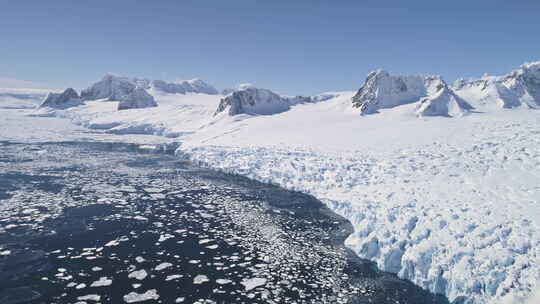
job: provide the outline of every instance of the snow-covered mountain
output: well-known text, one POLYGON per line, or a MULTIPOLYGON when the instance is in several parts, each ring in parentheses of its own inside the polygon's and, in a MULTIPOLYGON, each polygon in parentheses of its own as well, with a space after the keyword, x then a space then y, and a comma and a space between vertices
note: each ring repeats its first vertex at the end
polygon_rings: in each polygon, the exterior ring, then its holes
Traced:
POLYGON ((457 94, 475 106, 483 107, 496 106, 503 108, 510 108, 523 107, 536 109, 540 108, 540 61, 538 62, 525 64, 506 75, 498 77, 486 76, 479 79, 461 79, 455 82, 453 87, 457 94))
POLYGON ((214 95, 219 93, 214 87, 199 79, 175 82, 168 82, 161 80, 151 80, 140 78, 131 78, 118 76, 111 74, 107 74, 100 80, 81 92, 81 96, 83 100, 96 100, 121 101, 119 109, 150 107, 157 105, 152 95, 169 94, 178 94, 197 93, 214 95))
POLYGON ((153 107, 157 107, 157 104, 153 96, 149 94, 146 90, 141 87, 136 86, 134 90, 129 93, 126 97, 119 102, 117 110, 135 109, 153 107))
POLYGON ((299 96, 292 97, 282 96, 267 89, 258 88, 250 84, 243 84, 231 92, 221 100, 216 111, 215 115, 223 112, 227 112, 229 116, 241 114, 266 115, 271 115, 281 113, 289 110, 291 106, 302 103, 307 103, 317 101, 311 97, 299 96))
POLYGON ((209 84, 200 79, 196 79, 180 81, 176 82, 168 82, 161 80, 154 80, 148 83, 146 89, 152 89, 160 92, 167 93, 175 94, 198 93, 213 95, 219 94, 218 90, 209 84))
POLYGON ((471 105, 458 96, 443 82, 438 88, 440 89, 427 97, 422 98, 419 103, 416 113, 420 116, 440 116, 457 117, 462 116, 474 108, 471 105))
POLYGON ((106 74, 101 80, 95 83, 87 89, 81 91, 81 98, 84 100, 91 100, 104 99, 110 101, 120 101, 126 99, 131 92, 137 87, 136 83, 131 79, 126 77, 122 77, 111 74, 106 74))
POLYGON ((103 79, 86 90, 82 94, 84 98, 100 99, 109 97, 102 97, 105 96, 113 96, 115 99, 126 95, 130 92, 137 86, 141 87, 149 91, 154 91, 158 93, 180 94, 195 93, 214 95, 219 94, 218 90, 211 85, 202 80, 197 78, 189 80, 185 80, 170 82, 162 80, 151 80, 143 78, 133 78, 117 76, 112 74, 106 74, 103 79), (89 95, 89 97, 84 96, 89 95))
POLYGON ((379 109, 391 108, 402 105, 419 102, 417 114, 425 116, 450 116, 461 115, 472 108, 469 104, 455 95, 445 82, 438 76, 394 76, 383 70, 379 70, 369 73, 364 84, 352 99, 353 106, 360 109, 360 114, 370 114, 378 112, 379 109))
POLYGON ((122 77, 110 74, 106 74, 103 79, 81 92, 81 98, 84 100, 94 100, 117 101, 119 102, 117 109, 121 110, 143 108, 152 107, 156 107, 157 104, 153 96, 148 93, 141 85, 145 85, 145 80, 137 79, 131 79, 126 77, 122 77))
POLYGON ((60 93, 56 93, 50 92, 39 106, 40 107, 61 108, 65 108, 80 105, 82 101, 78 93, 72 88, 67 88, 64 92, 60 93))

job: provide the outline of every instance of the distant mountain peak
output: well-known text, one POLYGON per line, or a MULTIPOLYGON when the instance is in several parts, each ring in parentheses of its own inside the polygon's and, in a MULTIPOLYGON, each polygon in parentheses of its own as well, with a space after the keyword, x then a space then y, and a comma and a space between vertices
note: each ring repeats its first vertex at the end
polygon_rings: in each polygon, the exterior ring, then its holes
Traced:
POLYGON ((435 93, 421 99, 417 107, 416 113, 420 116, 438 116, 457 117, 462 116, 474 108, 470 104, 458 96, 444 83, 437 87, 440 88, 435 93))
POLYGON ((119 102, 118 106, 118 110, 135 109, 145 108, 152 107, 156 107, 157 104, 153 96, 148 93, 144 88, 140 87, 136 87, 133 91, 128 94, 124 99, 119 102))
POLYGON ((161 80, 150 80, 142 78, 132 78, 121 76, 111 73, 106 73, 101 80, 81 92, 82 98, 86 100, 104 99, 111 100, 124 100, 136 87, 140 87, 146 90, 153 90, 160 93, 183 94, 190 93, 215 94, 219 93, 215 88, 202 80, 198 78, 169 82, 161 80))
POLYGON ((161 80, 154 80, 150 82, 148 88, 149 88, 165 93, 178 94, 195 93, 199 93, 213 95, 220 94, 216 88, 199 78, 195 78, 188 80, 180 80, 172 82, 169 82, 161 80))
POLYGON ((39 107, 62 108, 66 108, 72 106, 78 105, 82 103, 82 101, 78 93, 72 88, 69 88, 61 93, 56 93, 50 92, 45 98, 39 107))
POLYGON ((132 80, 126 77, 117 76, 107 72, 101 80, 95 83, 87 89, 82 90, 81 95, 82 100, 87 100, 106 99, 112 101, 119 101, 124 99, 135 89, 136 85, 132 80))
POLYGON ((241 114, 264 115, 270 115, 284 112, 290 109, 291 106, 301 103, 312 102, 316 101, 309 97, 300 96, 292 97, 282 96, 268 89, 258 88, 251 84, 240 84, 237 89, 231 89, 224 98, 222 98, 215 113, 215 115, 226 111, 230 116, 241 114))
POLYGON ((513 108, 520 107, 540 109, 540 61, 529 63, 524 64, 507 74, 499 77, 493 76, 486 76, 479 79, 461 79, 455 82, 453 88, 457 94, 474 105, 483 106, 495 105, 502 108, 513 108))

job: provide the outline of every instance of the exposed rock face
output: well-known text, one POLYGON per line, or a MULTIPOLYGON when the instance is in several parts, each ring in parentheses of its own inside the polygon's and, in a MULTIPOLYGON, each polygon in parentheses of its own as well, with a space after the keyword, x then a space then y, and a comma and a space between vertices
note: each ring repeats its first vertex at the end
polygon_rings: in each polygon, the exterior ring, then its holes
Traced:
POLYGON ((533 62, 522 66, 508 74, 500 77, 494 77, 486 76, 479 79, 473 79, 467 80, 461 79, 455 82, 454 87, 455 92, 461 97, 476 106, 486 106, 495 105, 502 108, 510 108, 523 107, 536 109, 540 108, 540 62, 533 62))
MULTIPOLYGON (((517 70, 511 76, 516 79, 515 86, 520 86, 524 90, 523 94, 526 94, 532 98, 527 101, 530 101, 530 105, 534 105, 536 107, 540 106, 540 62, 533 63, 524 65, 517 70)), ((514 84, 509 82, 507 87, 512 88, 514 84)))
POLYGON ((265 115, 270 115, 288 111, 292 105, 301 103, 312 102, 311 97, 295 96, 297 97, 283 97, 269 90, 255 87, 251 85, 241 85, 238 89, 234 90, 221 100, 215 114, 227 111, 228 115, 232 116, 240 114, 265 115))
POLYGON ((71 88, 67 88, 64 92, 60 93, 49 93, 40 105, 39 107, 64 108, 78 105, 82 103, 81 99, 77 92, 71 88))
POLYGON ((144 88, 140 87, 136 87, 133 91, 123 98, 118 105, 118 110, 135 109, 151 107, 156 107, 157 104, 153 96, 149 94, 144 88))
POLYGON ((111 74, 106 74, 102 80, 94 84, 89 88, 82 91, 81 96, 83 100, 90 100, 105 99, 111 101, 118 101, 125 100, 130 93, 136 88, 136 84, 129 78, 116 76, 111 74))

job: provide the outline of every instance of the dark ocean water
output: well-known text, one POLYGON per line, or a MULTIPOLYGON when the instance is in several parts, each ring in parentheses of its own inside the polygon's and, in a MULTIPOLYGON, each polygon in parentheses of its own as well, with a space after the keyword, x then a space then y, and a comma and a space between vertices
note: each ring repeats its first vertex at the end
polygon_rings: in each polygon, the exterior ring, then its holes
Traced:
POLYGON ((30 303, 270 303, 448 303, 445 298, 433 295, 408 282, 376 269, 373 263, 360 259, 343 246, 343 241, 353 231, 350 223, 334 213, 313 197, 235 176, 197 168, 167 153, 150 153, 136 145, 108 143, 69 143, 23 144, 3 142, 0 146, 0 304, 30 303))

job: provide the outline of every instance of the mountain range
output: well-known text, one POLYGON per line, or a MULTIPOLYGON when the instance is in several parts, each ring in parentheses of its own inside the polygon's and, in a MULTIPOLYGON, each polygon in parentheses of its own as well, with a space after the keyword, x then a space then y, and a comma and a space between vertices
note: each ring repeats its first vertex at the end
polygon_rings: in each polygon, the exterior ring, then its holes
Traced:
MULTIPOLYGON (((484 108, 511 108, 522 107, 535 109, 540 108, 540 61, 523 65, 506 75, 497 77, 487 76, 477 79, 459 79, 452 85, 448 85, 440 76, 404 75, 391 75, 382 69, 369 73, 363 85, 350 100, 351 105, 361 115, 373 115, 384 109, 389 109, 408 104, 414 104, 414 114, 418 116, 436 116, 459 117, 484 108)), ((214 115, 225 113, 230 116, 241 114, 258 115, 271 115, 288 111, 291 107, 299 104, 325 101, 336 96, 336 94, 324 94, 313 96, 284 96, 267 89, 259 88, 249 84, 225 90, 220 94, 216 88, 200 79, 196 79, 173 82, 123 77, 107 73, 102 79, 81 92, 80 97, 71 87, 61 94, 55 93, 49 94, 42 103, 40 107, 61 108, 78 105, 88 100, 119 101, 118 110, 136 109, 154 107, 158 106, 157 96, 169 94, 195 94, 222 95, 216 106, 214 115)))

